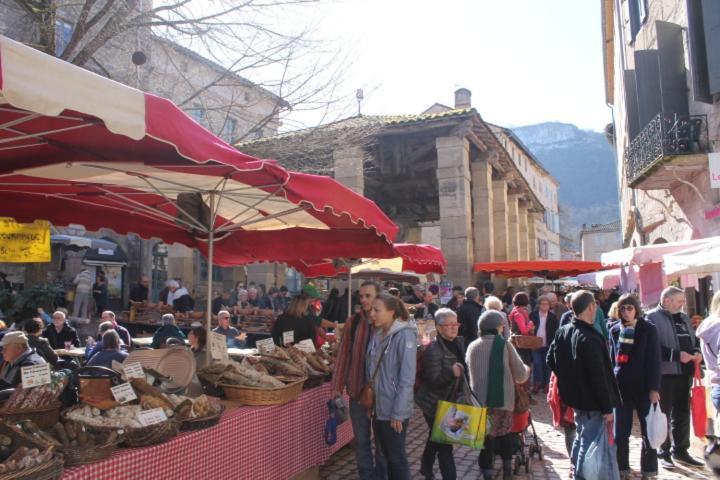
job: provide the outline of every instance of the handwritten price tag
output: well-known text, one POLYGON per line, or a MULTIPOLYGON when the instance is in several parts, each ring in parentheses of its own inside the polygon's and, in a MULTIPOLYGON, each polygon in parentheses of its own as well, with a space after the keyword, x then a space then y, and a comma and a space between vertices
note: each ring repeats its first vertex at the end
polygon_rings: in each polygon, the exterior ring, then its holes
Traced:
POLYGON ((294 331, 286 331, 284 332, 283 333, 283 343, 284 345, 288 345, 294 343, 294 331))
POLYGON ((135 400, 137 397, 130 383, 125 383, 112 387, 111 386, 111 391, 116 401, 122 404, 135 400))
POLYGON ((153 409, 140 411, 137 415, 138 421, 144 426, 148 426, 163 422, 167 420, 167 416, 162 408, 155 408, 153 409))
POLYGON ((36 387, 48 384, 51 382, 50 372, 50 368, 49 364, 44 364, 40 365, 34 365, 22 367, 21 369, 22 387, 25 389, 36 387))
POLYGON ((210 347, 211 355, 212 359, 219 360, 228 360, 227 343, 227 337, 222 334, 214 332, 210 332, 210 347))
POLYGON ((270 354, 275 350, 275 346, 274 342, 272 338, 266 338, 268 339, 257 340, 256 345, 260 354, 270 354))
POLYGON ((128 379, 135 378, 139 378, 146 379, 145 374, 143 370, 141 362, 133 362, 123 366, 123 369, 127 378, 128 379))
POLYGON ((296 344, 295 347, 301 351, 310 353, 314 353, 316 350, 313 341, 310 339, 305 339, 296 344))

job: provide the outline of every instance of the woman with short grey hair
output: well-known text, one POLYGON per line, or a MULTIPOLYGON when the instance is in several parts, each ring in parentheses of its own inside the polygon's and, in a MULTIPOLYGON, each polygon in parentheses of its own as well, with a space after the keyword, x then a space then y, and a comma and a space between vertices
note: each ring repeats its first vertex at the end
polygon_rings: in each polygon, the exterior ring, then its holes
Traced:
MULTIPOLYGON (((511 332, 510 326, 508 321, 507 316, 503 310, 503 303, 501 299, 495 296, 490 295, 485 298, 484 307, 486 311, 491 310, 497 311, 501 313, 503 317, 503 330, 502 334, 505 339, 509 339, 511 332)), ((479 329, 479 318, 478 320, 478 331, 479 329)))

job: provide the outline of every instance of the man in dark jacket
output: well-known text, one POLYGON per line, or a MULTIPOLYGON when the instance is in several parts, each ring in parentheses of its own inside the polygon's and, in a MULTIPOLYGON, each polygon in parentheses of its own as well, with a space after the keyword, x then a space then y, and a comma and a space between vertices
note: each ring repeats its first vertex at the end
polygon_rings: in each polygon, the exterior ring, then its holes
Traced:
POLYGON ((430 436, 434 422, 438 400, 456 401, 460 378, 467 369, 465 363, 465 348, 464 339, 458 336, 459 324, 455 312, 448 308, 440 308, 435 314, 435 319, 438 335, 435 340, 425 351, 422 355, 421 385, 415 397, 415 402, 422 411, 430 430, 421 461, 421 475, 427 479, 433 479, 433 466, 437 455, 443 479, 449 479, 456 478, 456 469, 454 461, 452 445, 436 443, 431 441, 430 436), (451 395, 456 388, 455 396, 451 395))
POLYGON ((25 334, 19 331, 13 331, 5 334, 0 343, 2 350, 3 361, 0 365, 0 390, 17 387, 21 382, 21 368, 25 366, 38 365, 47 363, 44 359, 28 346, 28 340, 25 334))
POLYGON ((163 325, 157 330, 153 336, 151 347, 155 349, 159 348, 166 343, 169 338, 176 338, 184 342, 186 338, 185 335, 175 323, 174 315, 169 313, 162 316, 162 321, 163 325))
POLYGON ((101 319, 102 322, 110 322, 118 334, 123 344, 128 346, 132 346, 132 339, 130 333, 126 328, 117 323, 115 312, 108 310, 102 312, 101 319))
POLYGON ((50 364, 54 367, 56 367, 60 358, 51 347, 47 339, 40 336, 43 330, 44 322, 39 318, 32 318, 25 321, 23 325, 23 329, 28 339, 28 346, 33 349, 50 364))
POLYGON ((61 311, 57 311, 53 313, 53 323, 47 326, 44 330, 42 336, 48 340, 52 349, 64 349, 67 341, 73 346, 78 347, 79 343, 76 330, 70 326, 66 320, 65 314, 61 311))
POLYGON ((460 330, 459 334, 464 338, 467 346, 477 338, 477 327, 479 318, 483 311, 483 306, 481 305, 480 292, 476 287, 468 287, 465 291, 465 301, 460 307, 457 312, 460 325, 460 330))
POLYGON ((673 460, 692 466, 700 466, 704 464, 687 453, 690 446, 690 421, 689 398, 695 362, 700 362, 703 358, 697 347, 694 332, 690 325, 689 318, 682 311, 685 301, 684 291, 676 287, 668 287, 661 292, 660 305, 655 309, 647 313, 646 317, 649 322, 655 325, 660 345, 661 369, 661 379, 660 402, 661 408, 667 416, 671 426, 668 430, 668 438, 658 450, 658 457, 663 468, 668 469, 674 468, 673 460), (670 433, 672 437, 672 452, 671 447, 670 433))
MULTIPOLYGON (((605 340, 593 327, 597 307, 592 293, 586 290, 581 290, 573 294, 572 300, 573 320, 567 325, 558 330, 548 352, 547 361, 550 368, 557 376, 559 393, 565 404, 574 409, 577 434, 572 450, 571 460, 575 470, 575 479, 582 480, 581 472, 588 446, 606 425, 613 422, 613 409, 621 404, 620 394, 613 374, 611 362, 605 340)), ((614 465, 607 465, 607 471, 618 466, 614 465)))
POLYGON ((537 308, 530 313, 530 319, 534 325, 534 335, 542 338, 542 347, 532 351, 533 367, 533 394, 543 389, 546 393, 550 378, 550 371, 547 364, 546 359, 548 348, 554 338, 559 326, 559 321, 552 311, 550 311, 551 304, 549 298, 545 296, 540 296, 537 303, 537 308))

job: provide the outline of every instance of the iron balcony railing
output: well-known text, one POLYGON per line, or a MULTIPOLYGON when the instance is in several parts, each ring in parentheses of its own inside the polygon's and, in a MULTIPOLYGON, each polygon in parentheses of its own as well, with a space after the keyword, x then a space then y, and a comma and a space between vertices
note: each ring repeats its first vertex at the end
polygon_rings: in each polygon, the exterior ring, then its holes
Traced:
POLYGON ((626 149, 625 155, 627 179, 631 185, 645 175, 659 162, 664 158, 673 156, 704 153, 708 153, 708 128, 706 115, 689 115, 667 114, 660 113, 652 119, 630 144, 626 149))

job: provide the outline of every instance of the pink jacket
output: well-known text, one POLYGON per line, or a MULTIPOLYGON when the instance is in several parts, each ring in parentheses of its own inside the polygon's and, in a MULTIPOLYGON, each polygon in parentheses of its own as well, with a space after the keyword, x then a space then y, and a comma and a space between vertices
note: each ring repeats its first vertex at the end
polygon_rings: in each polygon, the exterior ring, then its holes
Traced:
POLYGON ((516 329, 522 335, 534 335, 534 326, 530 320, 528 311, 525 308, 514 306, 509 316, 509 319, 511 323, 511 328, 514 332, 516 329), (515 328, 512 327, 514 323, 515 328))

